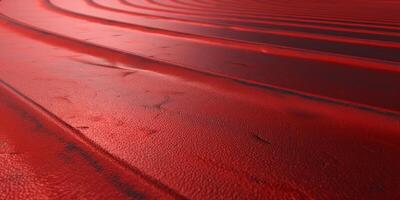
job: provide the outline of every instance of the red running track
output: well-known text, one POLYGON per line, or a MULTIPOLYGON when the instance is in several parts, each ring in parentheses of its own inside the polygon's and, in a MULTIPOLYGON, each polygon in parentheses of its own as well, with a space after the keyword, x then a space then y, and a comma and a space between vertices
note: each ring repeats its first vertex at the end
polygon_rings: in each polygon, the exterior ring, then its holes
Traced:
POLYGON ((373 1, 365 0, 335 1, 177 0, 1 0, 0 5, 0 159, 0 199, 400 199, 400 63, 400 18, 397 13, 400 5, 397 1, 373 1))

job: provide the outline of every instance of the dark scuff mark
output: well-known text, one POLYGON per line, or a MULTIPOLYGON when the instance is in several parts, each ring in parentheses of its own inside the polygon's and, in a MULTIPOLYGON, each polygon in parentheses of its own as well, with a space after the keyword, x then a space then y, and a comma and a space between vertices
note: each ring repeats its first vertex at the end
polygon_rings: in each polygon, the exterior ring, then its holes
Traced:
POLYGON ((127 72, 122 72, 121 74, 122 78, 123 76, 124 78, 136 73, 138 72, 136 71, 125 71, 127 72))
POLYGON ((151 135, 155 134, 159 132, 160 131, 156 129, 146 128, 142 128, 139 130, 143 132, 147 135, 151 135))
POLYGON ((75 58, 71 59, 81 63, 90 65, 106 68, 117 69, 119 70, 124 68, 116 67, 118 66, 104 64, 96 63, 89 61, 84 60, 75 58))
POLYGON ((265 144, 271 145, 271 142, 263 138, 256 134, 252 134, 253 138, 257 139, 256 140, 265 144))
POLYGON ((165 96, 163 100, 160 102, 155 104, 149 105, 144 105, 145 108, 151 108, 159 110, 163 109, 163 106, 169 102, 170 102, 170 96, 165 96))
POLYGON ((57 97, 53 97, 57 100, 58 100, 66 102, 70 104, 73 102, 67 97, 69 96, 55 96, 57 97))

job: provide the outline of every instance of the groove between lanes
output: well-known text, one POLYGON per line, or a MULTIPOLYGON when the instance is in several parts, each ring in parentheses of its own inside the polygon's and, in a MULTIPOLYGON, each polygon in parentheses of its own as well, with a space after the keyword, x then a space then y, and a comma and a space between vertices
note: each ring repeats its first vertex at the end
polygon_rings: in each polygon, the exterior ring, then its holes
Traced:
MULTIPOLYGON (((321 2, 310 2, 310 4, 306 4, 309 2, 302 2, 302 7, 298 6, 293 6, 293 4, 288 5, 287 3, 283 4, 275 4, 276 1, 268 1, 268 7, 268 14, 271 14, 271 11, 277 12, 274 14, 281 17, 283 13, 291 12, 291 15, 284 15, 285 17, 292 18, 301 18, 323 20, 343 22, 352 23, 348 20, 355 20, 359 22, 369 24, 373 21, 378 24, 382 24, 383 23, 389 25, 399 26, 399 20, 396 21, 391 18, 393 20, 388 20, 389 18, 382 20, 376 21, 379 15, 370 15, 373 13, 377 13, 375 8, 374 11, 367 11, 362 15, 358 14, 352 17, 348 16, 341 19, 336 19, 340 16, 335 16, 335 19, 332 19, 332 13, 330 13, 329 17, 325 16, 316 16, 318 15, 311 16, 315 10, 310 10, 310 7, 317 6, 319 7, 319 12, 323 9, 321 4, 315 4, 321 2), (299 11, 303 13, 293 13, 299 11), (359 17, 362 16, 362 18, 359 17), (365 19, 368 18, 368 20, 365 19)), ((222 3, 226 6, 232 7, 236 4, 240 5, 236 2, 219 1, 207 2, 196 0, 193 2, 197 2, 203 5, 222 3)), ((261 8, 267 9, 266 7, 264 7, 266 3, 264 2, 257 4, 249 5, 252 3, 248 2, 245 5, 241 4, 241 7, 234 7, 237 8, 250 8, 250 7, 258 9, 261 8)), ((338 7, 337 3, 341 3, 339 1, 335 1, 335 4, 329 4, 324 5, 325 7, 324 12, 332 10, 328 8, 331 8, 336 6, 338 7)), ((359 8, 358 4, 351 5, 351 2, 346 2, 342 2, 341 9, 343 9, 343 3, 348 7, 350 3, 350 9, 355 10, 353 9, 359 8)), ((387 9, 391 8, 393 13, 395 7, 399 5, 394 2, 390 6, 389 4, 383 5, 387 9)), ((339 15, 341 10, 335 10, 335 14, 339 15)), ((379 6, 385 3, 386 2, 379 2, 379 6)), ((372 5, 377 2, 372 0, 372 5)), ((366 4, 369 4, 369 2, 362 2, 366 4)), ((265 10, 261 10, 261 12, 265 12, 265 10)), ((379 13, 381 15, 383 13, 379 13)))
MULTIPOLYGON (((216 19, 220 20, 237 22, 241 22, 241 25, 251 25, 255 26, 262 27, 262 25, 283 25, 288 26, 303 27, 320 29, 342 31, 347 31, 363 33, 378 34, 387 34, 391 33, 392 34, 399 35, 400 28, 394 27, 391 29, 382 29, 370 27, 371 28, 366 28, 359 27, 349 28, 337 26, 323 26, 315 24, 310 24, 304 23, 302 24, 298 22, 292 21, 294 22, 284 22, 264 20, 247 19, 241 18, 232 18, 221 16, 215 16, 198 14, 190 12, 175 11, 148 7, 136 4, 139 2, 133 3, 129 1, 125 0, 117 0, 122 4, 135 8, 140 9, 154 11, 157 13, 162 12, 175 15, 190 16, 194 16, 198 18, 211 19, 216 19)), ((99 0, 93 0, 95 2, 99 0)))
MULTIPOLYGON (((240 23, 235 23, 241 21, 237 21, 234 23, 228 23, 228 21, 209 20, 203 19, 203 21, 198 19, 190 19, 192 20, 182 19, 185 15, 176 13, 172 13, 166 14, 170 16, 161 15, 157 12, 153 14, 146 13, 150 17, 160 17, 160 19, 165 19, 182 20, 182 22, 195 21, 200 25, 219 25, 231 27, 238 27, 239 30, 244 30, 257 32, 261 32, 267 29, 275 29, 296 31, 303 32, 310 32, 322 34, 330 34, 338 36, 344 36, 356 38, 371 39, 398 42, 400 42, 400 34, 387 32, 366 30, 358 29, 350 29, 331 27, 316 26, 308 25, 304 25, 292 23, 276 23, 263 21, 262 20, 263 24, 259 24, 246 22, 240 23), (178 15, 181 17, 172 16, 170 15, 178 15)), ((134 15, 141 14, 137 12, 133 12, 129 10, 112 8, 109 4, 107 7, 104 3, 99 3, 99 0, 90 0, 92 5, 102 9, 106 9, 111 11, 134 15)), ((115 0, 121 3, 121 5, 126 5, 131 7, 135 7, 121 0, 115 0)), ((138 6, 140 10, 143 7, 138 6)))
MULTIPOLYGON (((350 46, 346 44, 326 43, 322 42, 318 45, 310 41, 316 48, 307 49, 307 44, 294 45, 286 47, 279 43, 284 38, 276 38, 276 44, 261 44, 245 42, 245 41, 214 37, 179 32, 139 25, 102 18, 76 12, 56 6, 51 0, 44 0, 45 5, 62 13, 70 16, 99 23, 139 30, 149 33, 165 35, 171 36, 180 39, 192 40, 203 43, 208 43, 233 48, 261 52, 268 54, 306 59, 340 63, 345 64, 358 66, 358 67, 383 69, 396 72, 400 71, 399 65, 395 62, 400 61, 400 57, 395 56, 397 51, 400 55, 400 50, 396 44, 394 48, 376 48, 369 46, 350 46), (379 54, 370 54, 374 50, 379 54), (330 48, 331 52, 323 51, 330 48), (333 48, 336 44, 339 48, 333 48), (351 52, 355 52, 352 56, 351 52), (345 53, 351 54, 347 56, 345 53), (344 53, 340 53, 342 50, 344 53)), ((296 43, 296 39, 291 42, 296 43)), ((307 42, 301 41, 302 44, 307 42)))
MULTIPOLYGON (((353 28, 355 27, 368 29, 375 30, 399 32, 400 31, 400 27, 396 26, 371 25, 363 24, 353 24, 334 22, 315 21, 303 19, 288 18, 276 16, 272 16, 264 13, 259 13, 251 15, 247 15, 242 13, 226 13, 231 15, 240 19, 257 20, 268 20, 278 22, 287 22, 292 23, 307 24, 325 26, 331 26, 347 28, 353 28)), ((209 13, 225 13, 226 9, 209 9, 211 10, 198 9, 194 7, 187 7, 173 6, 165 3, 166 1, 146 0, 150 3, 162 7, 176 9, 181 12, 182 10, 185 11, 189 10, 192 11, 197 11, 203 16, 211 15, 209 13)))
MULTIPOLYGON (((145 26, 138 24, 124 22, 116 20, 108 19, 96 16, 92 14, 91 15, 78 12, 70 9, 64 8, 51 0, 47 0, 49 6, 62 12, 67 15, 80 16, 84 19, 91 20, 95 20, 96 22, 109 24, 124 27, 137 29, 144 28, 148 28, 143 30, 151 31, 152 30, 160 32, 160 31, 164 31, 163 35, 164 34, 168 34, 177 35, 182 37, 189 36, 196 36, 205 40, 212 38, 220 39, 229 42, 226 40, 232 40, 236 42, 257 43, 263 43, 260 39, 249 40, 253 38, 240 39, 240 37, 235 38, 232 34, 229 35, 225 33, 226 37, 224 38, 216 36, 211 35, 206 35, 192 34, 188 31, 184 32, 185 31, 179 32, 171 30, 152 27, 149 25, 145 26), (226 38, 229 36, 230 38, 226 38)), ((385 41, 371 40, 333 36, 307 33, 293 32, 274 30, 265 30, 257 32, 259 33, 265 34, 265 36, 271 35, 292 37, 297 38, 311 39, 329 41, 363 45, 380 47, 395 48, 400 48, 400 43, 386 42, 385 41)), ((253 31, 245 28, 237 27, 213 27, 222 30, 234 30, 238 32, 254 32, 258 30, 253 31)), ((89 6, 93 4, 90 2, 86 1, 89 6)), ((258 37, 255 34, 254 37, 258 37)), ((269 42, 265 42, 266 44, 269 42)))
MULTIPOLYGON (((176 22, 187 23, 195 25, 225 29, 230 29, 244 31, 249 32, 264 33, 268 33, 272 30, 277 29, 297 31, 303 31, 304 34, 308 30, 303 27, 291 27, 293 28, 286 27, 284 28, 281 26, 260 29, 253 27, 247 27, 236 25, 225 26, 220 23, 214 22, 213 23, 186 19, 182 18, 162 16, 161 15, 147 14, 125 10, 108 7, 93 0, 89 0, 88 3, 92 6, 101 9, 127 14, 148 17, 154 18, 176 22)), ((378 36, 383 36, 388 37, 393 39, 390 40, 395 41, 400 40, 400 35, 389 35, 386 33, 381 32, 379 33, 367 33, 369 34, 378 34, 373 37, 364 34, 368 34, 361 31, 361 33, 354 35, 350 35, 350 31, 348 34, 345 32, 339 32, 335 31, 332 35, 345 36, 355 38, 373 39, 380 40, 385 40, 385 38, 378 36)), ((329 30, 322 29, 318 31, 318 30, 311 29, 307 32, 316 32, 322 34, 329 35, 329 30)))
POLYGON ((400 113, 396 110, 386 109, 382 107, 378 107, 360 103, 318 95, 295 90, 291 89, 248 80, 230 76, 223 74, 202 70, 201 71, 188 67, 173 64, 166 61, 157 60, 151 59, 141 55, 123 51, 116 49, 100 45, 83 41, 56 33, 32 26, 23 22, 18 21, 3 14, 0 14, 0 18, 11 25, 20 27, 20 28, 38 33, 43 34, 47 37, 54 37, 54 39, 60 39, 62 43, 71 42, 80 45, 102 49, 111 53, 118 55, 132 57, 136 57, 145 62, 150 62, 159 63, 167 67, 178 68, 191 71, 209 76, 217 77, 231 80, 248 86, 266 89, 289 95, 293 95, 316 101, 339 105, 365 111, 396 118, 396 119, 400 117, 400 113))
MULTIPOLYGON (((229 10, 242 11, 250 11, 256 16, 260 16, 260 15, 269 17, 273 17, 278 19, 298 21, 322 23, 327 24, 362 26, 366 26, 388 28, 392 28, 399 29, 400 23, 383 23, 385 22, 377 23, 371 23, 371 21, 364 21, 361 19, 353 19, 353 21, 345 20, 340 20, 332 18, 314 17, 309 16, 285 15, 284 11, 288 12, 291 7, 287 5, 280 7, 280 10, 274 10, 281 14, 274 14, 270 13, 272 9, 269 5, 268 10, 269 12, 266 12, 260 8, 261 4, 251 10, 248 10, 250 4, 243 5, 240 7, 235 6, 234 2, 227 3, 219 1, 212 3, 209 2, 207 3, 199 1, 190 1, 193 3, 188 3, 188 1, 176 0, 168 0, 177 4, 191 6, 197 8, 213 9, 213 11, 222 12, 229 10), (201 2, 197 4, 193 4, 196 2, 201 2), (217 3, 221 3, 217 7, 217 3), (215 6, 209 6, 213 4, 215 6)), ((241 15, 241 12, 236 13, 241 15)))

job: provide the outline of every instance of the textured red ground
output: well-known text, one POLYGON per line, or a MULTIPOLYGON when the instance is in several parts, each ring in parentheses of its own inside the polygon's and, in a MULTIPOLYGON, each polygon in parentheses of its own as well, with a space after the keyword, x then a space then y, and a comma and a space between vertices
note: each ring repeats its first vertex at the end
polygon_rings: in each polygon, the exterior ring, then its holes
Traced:
POLYGON ((0 0, 0 199, 362 199, 400 199, 400 18, 398 1, 351 0, 347 1, 214 0, 0 0))

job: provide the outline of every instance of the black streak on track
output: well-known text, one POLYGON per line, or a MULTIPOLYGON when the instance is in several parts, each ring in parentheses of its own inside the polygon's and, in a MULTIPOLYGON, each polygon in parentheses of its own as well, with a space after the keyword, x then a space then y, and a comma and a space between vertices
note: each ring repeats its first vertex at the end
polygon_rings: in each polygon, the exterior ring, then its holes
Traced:
MULTIPOLYGON (((0 89, 0 98, 4 102, 17 113, 25 118, 29 122, 35 125, 34 129, 40 130, 48 137, 52 137, 56 139, 61 143, 65 145, 65 152, 67 156, 70 151, 76 153, 83 159, 98 173, 104 177, 106 181, 112 184, 114 188, 126 195, 128 197, 134 199, 147 199, 145 194, 135 190, 130 184, 124 182, 119 175, 108 169, 106 171, 100 163, 92 154, 85 150, 76 143, 48 129, 34 116, 21 108, 14 102, 12 102, 4 96, 8 96, 3 89, 0 89)), ((0 84, 7 88, 23 99, 29 102, 42 111, 50 116, 51 118, 65 126, 78 135, 83 135, 79 131, 62 120, 39 104, 34 101, 4 81, 0 79, 0 84)), ((186 198, 156 180, 155 179, 144 174, 139 170, 131 166, 129 167, 112 157, 116 161, 122 165, 122 166, 131 170, 142 178, 174 196, 177 199, 186 199, 186 198)), ((93 144, 95 148, 102 153, 107 153, 96 145, 93 144)))
POLYGON ((122 72, 121 76, 124 77, 124 78, 136 73, 138 72, 136 71, 129 71, 125 72, 122 72))
POLYGON ((263 138, 256 134, 252 134, 253 138, 257 139, 256 140, 265 144, 271 145, 271 142, 263 138))
MULTIPOLYGON (((106 171, 102 165, 87 151, 80 147, 72 141, 67 139, 60 135, 46 128, 36 117, 22 109, 17 105, 8 99, 4 97, 5 95, 1 91, 0 97, 6 104, 16 112, 22 116, 29 122, 35 124, 35 130, 45 134, 49 137, 52 137, 58 140, 58 142, 63 143, 65 146, 66 156, 69 153, 75 153, 83 159, 93 168, 99 173, 110 183, 118 190, 122 192, 130 198, 135 199, 146 199, 144 194, 138 191, 135 191, 129 184, 125 183, 120 179, 118 175, 115 174, 109 170, 106 171), (119 182, 115 182, 116 179, 119 182)), ((10 155, 15 155, 19 153, 7 153, 10 155)))

